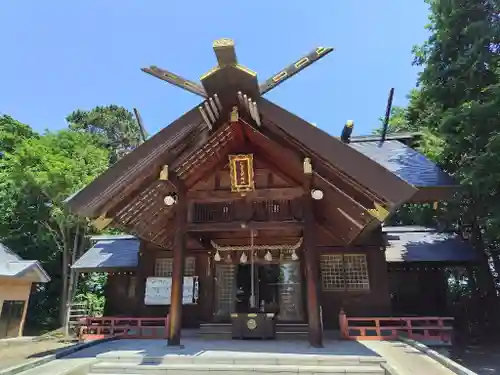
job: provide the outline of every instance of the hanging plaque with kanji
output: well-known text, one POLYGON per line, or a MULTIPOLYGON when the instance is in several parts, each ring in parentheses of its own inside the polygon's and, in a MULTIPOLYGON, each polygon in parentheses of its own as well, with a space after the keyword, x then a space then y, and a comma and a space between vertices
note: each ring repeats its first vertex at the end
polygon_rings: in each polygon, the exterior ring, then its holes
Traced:
POLYGON ((253 158, 253 154, 239 154, 237 155, 229 155, 229 161, 231 184, 231 192, 245 192, 254 190, 254 179, 253 158))

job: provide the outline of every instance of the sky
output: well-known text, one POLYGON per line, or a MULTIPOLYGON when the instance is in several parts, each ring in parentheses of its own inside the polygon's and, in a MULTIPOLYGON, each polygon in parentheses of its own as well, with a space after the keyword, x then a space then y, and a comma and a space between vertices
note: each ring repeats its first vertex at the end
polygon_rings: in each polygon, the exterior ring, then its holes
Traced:
POLYGON ((339 135, 346 120, 355 120, 354 134, 370 134, 384 114, 389 88, 395 87, 394 105, 406 105, 406 94, 416 85, 418 69, 412 66, 411 47, 426 40, 427 6, 423 0, 404 1, 386 0, 319 0, 306 2, 277 0, 233 1, 228 0, 196 1, 87 0, 55 1, 17 0, 0 2, 0 114, 7 114, 39 131, 61 129, 67 126, 65 119, 75 109, 90 109, 99 105, 117 104, 129 109, 138 108, 149 134, 154 134, 201 101, 199 97, 141 72, 140 68, 155 65, 195 81, 216 64, 211 42, 222 37, 234 39, 239 63, 257 72, 259 81, 265 80, 318 46, 334 47, 335 51, 268 93, 266 97, 281 106, 334 135, 339 135))

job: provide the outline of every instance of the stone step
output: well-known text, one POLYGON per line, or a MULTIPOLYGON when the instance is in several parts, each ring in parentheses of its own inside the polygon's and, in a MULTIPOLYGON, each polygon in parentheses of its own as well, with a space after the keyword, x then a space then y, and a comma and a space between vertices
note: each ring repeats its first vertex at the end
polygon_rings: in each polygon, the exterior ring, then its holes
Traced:
MULTIPOLYGON (((230 334, 231 332, 231 324, 227 323, 204 323, 200 325, 199 333, 202 335, 219 334, 225 333, 230 334)), ((285 333, 286 334, 290 333, 297 334, 308 334, 308 328, 307 324, 294 324, 280 323, 276 325, 276 333, 279 334, 285 333)))
POLYGON ((292 365, 240 364, 236 365, 226 364, 190 364, 170 363, 172 364, 148 365, 115 364, 107 367, 102 364, 94 366, 89 374, 94 375, 121 375, 125 374, 144 375, 192 375, 196 374, 200 375, 210 373, 216 374, 239 375, 261 374, 262 375, 274 375, 297 374, 305 375, 328 374, 370 375, 385 375, 385 370, 380 366, 324 366, 302 365, 292 365))
POLYGON ((168 354, 163 356, 147 356, 139 354, 130 354, 109 352, 96 355, 98 363, 94 364, 96 370, 102 367, 107 369, 120 368, 123 366, 146 365, 183 364, 212 365, 250 365, 254 364, 269 365, 296 366, 322 366, 326 367, 335 366, 373 366, 378 367, 386 361, 381 357, 375 356, 335 355, 308 355, 265 353, 242 353, 228 352, 211 354, 207 353, 195 356, 191 355, 168 354))

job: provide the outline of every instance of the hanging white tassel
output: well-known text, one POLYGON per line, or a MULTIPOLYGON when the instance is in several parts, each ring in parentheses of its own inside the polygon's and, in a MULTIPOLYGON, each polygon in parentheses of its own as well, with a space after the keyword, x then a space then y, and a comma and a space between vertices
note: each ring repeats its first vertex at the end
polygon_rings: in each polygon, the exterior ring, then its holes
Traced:
POLYGON ((221 257, 218 250, 217 250, 214 256, 214 260, 218 262, 221 260, 221 257))
POLYGON ((227 263, 231 263, 232 261, 231 255, 229 252, 226 257, 226 261, 227 263))
POLYGON ((273 258, 271 253, 268 249, 267 254, 266 252, 264 259, 265 257, 265 260, 269 262, 272 261, 273 258))
POLYGON ((295 250, 294 249, 291 257, 292 260, 297 261, 299 259, 298 255, 297 255, 295 250))
POLYGON ((240 262, 243 264, 246 264, 248 259, 246 254, 247 253, 243 252, 240 258, 240 262))

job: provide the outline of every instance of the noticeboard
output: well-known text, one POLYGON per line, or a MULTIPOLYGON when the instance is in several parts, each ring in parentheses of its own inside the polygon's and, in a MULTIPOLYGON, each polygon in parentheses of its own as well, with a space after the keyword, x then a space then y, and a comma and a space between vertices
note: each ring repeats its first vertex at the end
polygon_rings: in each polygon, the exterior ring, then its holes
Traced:
MULTIPOLYGON (((171 303, 172 277, 148 277, 146 281, 144 301, 144 305, 170 305, 171 303)), ((183 284, 183 304, 193 304, 197 303, 198 297, 198 291, 199 287, 198 282, 198 277, 194 276, 185 276, 183 284)))

